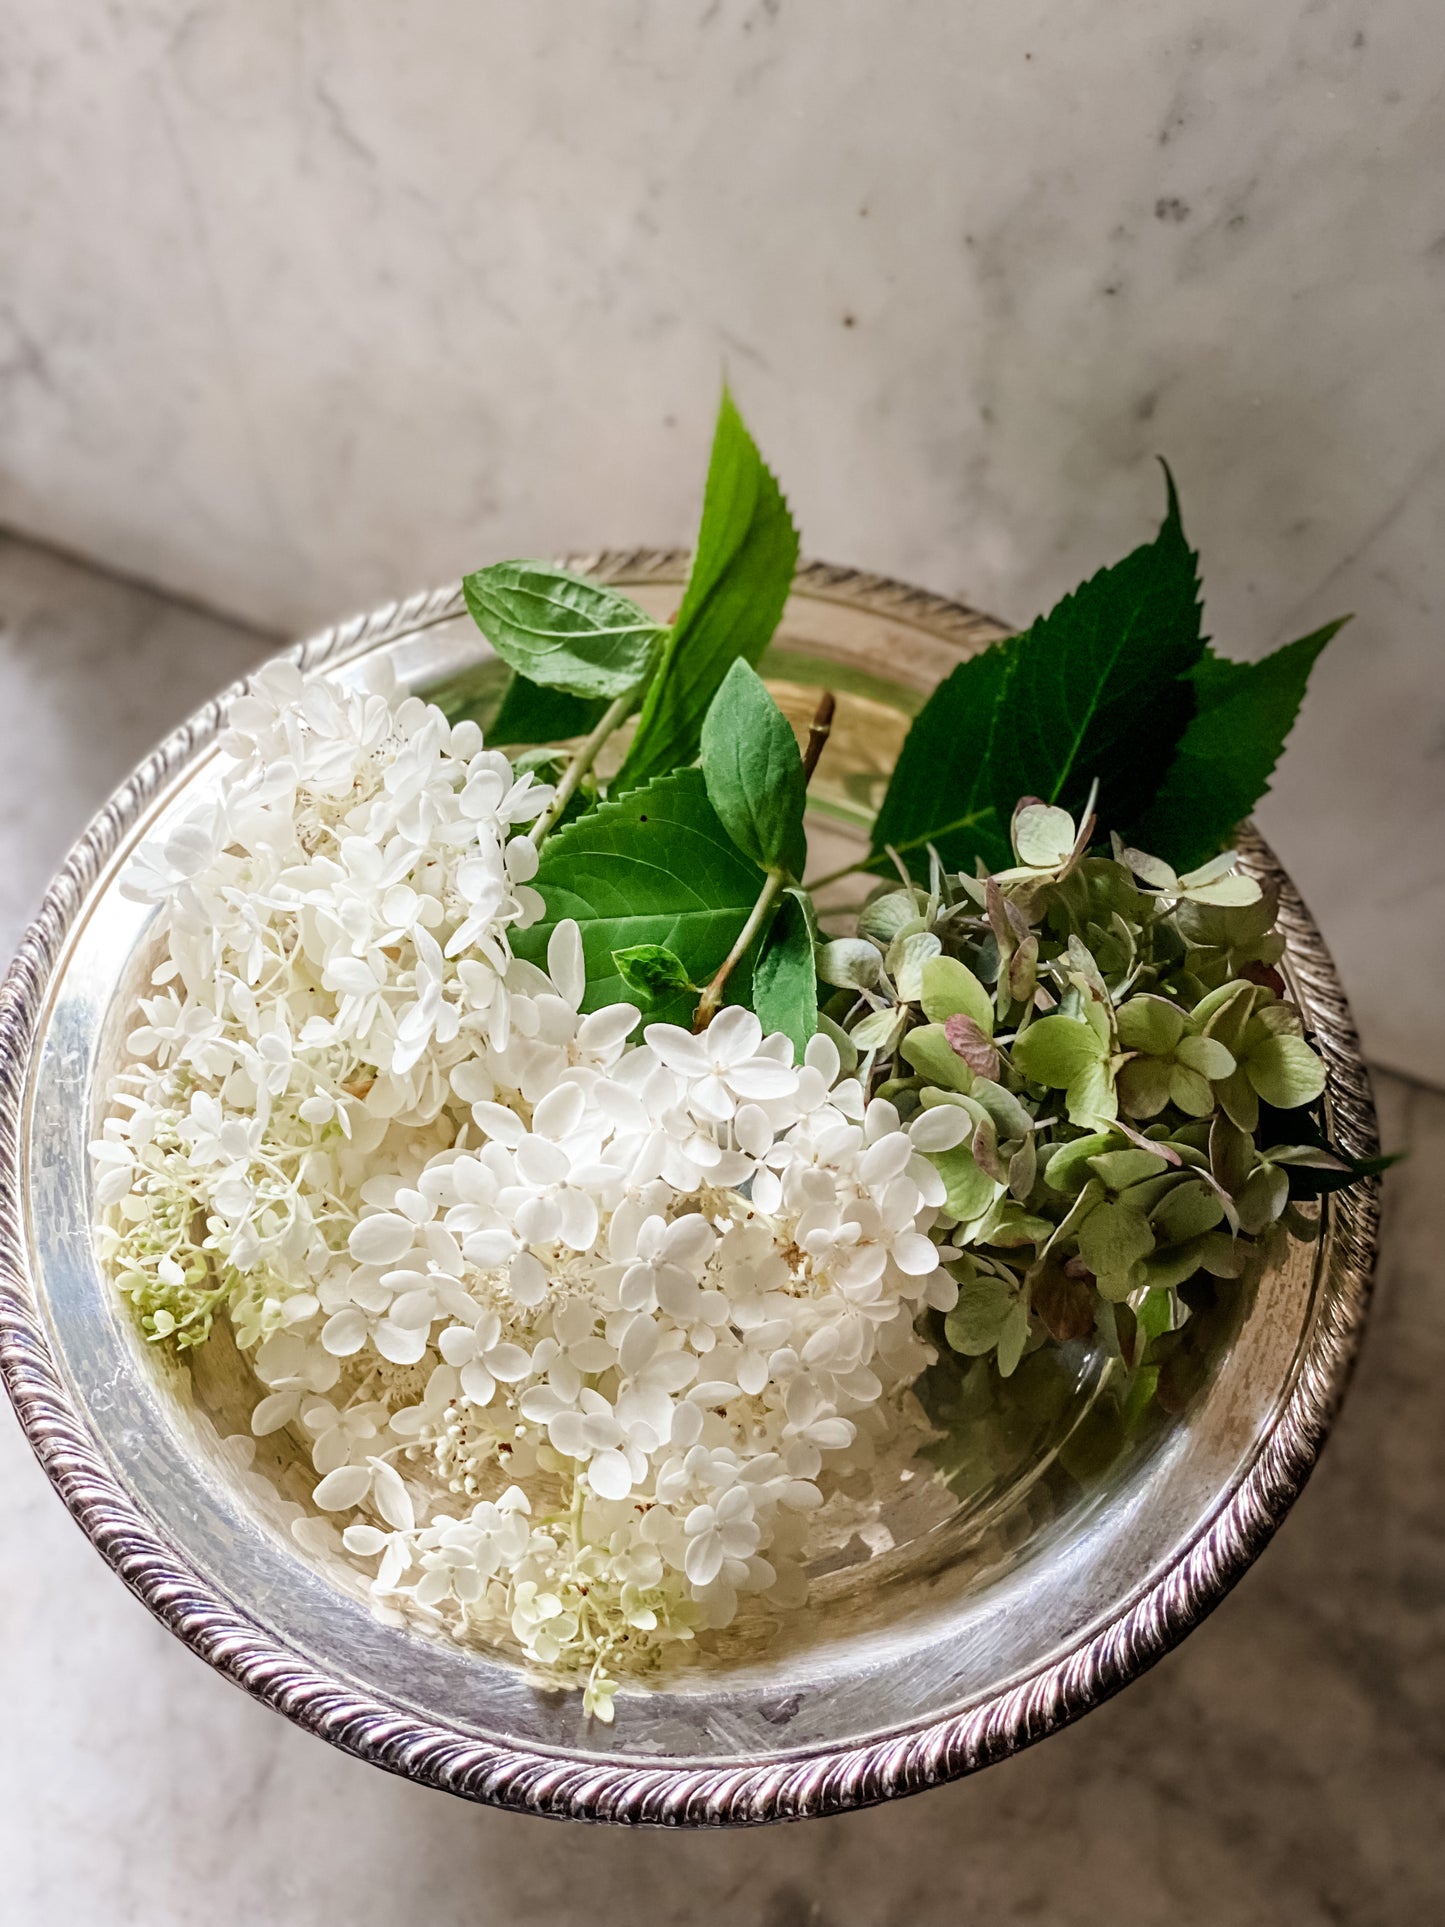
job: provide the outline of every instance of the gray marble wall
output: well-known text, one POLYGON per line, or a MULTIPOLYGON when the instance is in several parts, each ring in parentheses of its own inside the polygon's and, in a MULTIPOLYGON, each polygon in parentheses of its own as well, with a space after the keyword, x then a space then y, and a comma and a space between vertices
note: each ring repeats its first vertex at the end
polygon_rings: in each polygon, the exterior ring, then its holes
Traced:
POLYGON ((721 368, 788 486, 811 552, 907 575, 1019 619, 1148 530, 1161 505, 1156 451, 1172 461, 1206 565, 1210 627, 1228 650, 1255 653, 1347 608, 1358 618, 1326 660, 1264 823, 1315 904, 1353 985, 1372 1054, 1416 1074, 1445 1078, 1445 1020, 1424 966, 1445 933, 1445 684, 1435 623, 1445 595, 1439 504, 1445 473, 1445 33, 1432 0, 763 0, 415 1, 382 9, 328 0, 72 0, 65 7, 0 0, 0 521, 280 630, 312 624, 502 554, 687 537, 721 368))

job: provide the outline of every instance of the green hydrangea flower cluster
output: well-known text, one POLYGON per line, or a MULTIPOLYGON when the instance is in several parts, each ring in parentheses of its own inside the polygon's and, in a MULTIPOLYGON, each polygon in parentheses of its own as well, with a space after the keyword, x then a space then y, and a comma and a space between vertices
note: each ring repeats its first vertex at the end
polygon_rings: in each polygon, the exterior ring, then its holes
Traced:
POLYGON ((856 1052, 868 1088, 896 1105, 948 1188, 943 1217, 961 1296, 941 1326, 949 1346, 967 1358, 992 1357, 1004 1378, 1040 1346, 1098 1335, 1134 1370, 1189 1320, 1191 1279, 1235 1279, 1314 1226, 1291 1201, 1290 1173, 1348 1176, 1307 1114, 1324 1092, 1325 1072, 1277 967, 1283 952, 1275 898, 1237 870, 1234 852, 1184 876, 1115 840, 1112 857, 1089 855, 1095 824, 1026 798, 1012 818, 1013 866, 992 875, 949 875, 935 862, 930 890, 912 882, 879 886, 858 914, 856 934, 820 946, 819 976, 834 989, 821 1020, 856 1052))

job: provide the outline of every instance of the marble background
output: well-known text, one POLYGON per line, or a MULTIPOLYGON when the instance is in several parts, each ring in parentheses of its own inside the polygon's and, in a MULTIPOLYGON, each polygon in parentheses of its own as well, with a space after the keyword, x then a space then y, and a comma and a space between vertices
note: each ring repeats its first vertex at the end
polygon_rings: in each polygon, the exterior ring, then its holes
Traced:
POLYGON ((1445 475, 1445 41, 1435 0, 765 0, 415 1, 382 9, 328 0, 71 0, 63 7, 0 1, 0 521, 270 629, 293 632, 503 555, 688 538, 722 368, 789 488, 810 552, 911 577, 1018 620, 1147 533, 1162 507, 1156 452, 1171 460, 1206 568, 1209 625, 1226 650, 1254 654, 1346 609, 1358 618, 1325 659, 1265 822, 1335 943, 1376 1059, 1445 1081, 1445 1011, 1422 961, 1445 942, 1445 680, 1438 631, 1445 590, 1439 507, 1445 475))
MULTIPOLYGON (((1445 1096, 1386 1074, 1379 1082, 1386 1136, 1414 1154, 1389 1177, 1380 1293, 1360 1372, 1320 1470, 1269 1550, 1212 1618, 1159 1667, 1075 1727, 969 1781, 867 1813, 750 1834, 669 1836, 585 1829, 472 1808, 344 1757, 232 1689, 157 1625, 89 1548, 50 1489, 0 1397, 0 1920, 8 1927, 567 1927, 951 1927, 1400 1927, 1445 1919, 1445 1674, 1445 1419, 1445 1302, 1437 1286, 1445 1207, 1436 1160, 1445 1160, 1445 1096)), ((266 647, 255 634, 0 537, 0 951, 8 949, 70 839, 151 738, 266 647)))

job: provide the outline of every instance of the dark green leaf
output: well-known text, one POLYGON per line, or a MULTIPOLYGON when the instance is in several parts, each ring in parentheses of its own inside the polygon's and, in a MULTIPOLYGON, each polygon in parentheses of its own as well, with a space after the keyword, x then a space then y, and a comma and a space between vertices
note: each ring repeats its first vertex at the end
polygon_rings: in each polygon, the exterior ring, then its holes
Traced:
POLYGON ((507 665, 492 655, 483 660, 469 664, 454 674, 422 686, 416 692, 423 700, 440 708, 451 725, 467 718, 475 721, 487 732, 513 676, 507 665))
POLYGON ((1184 733, 1157 795, 1129 834, 1128 840, 1163 858, 1181 872, 1197 867, 1228 845, 1236 827, 1263 796, 1298 711, 1314 662, 1326 644, 1349 618, 1341 618, 1253 663, 1234 662, 1207 651, 1192 673, 1198 709, 1184 733))
MULTIPOLYGON (((547 839, 535 883, 547 906, 543 921, 513 934, 513 949, 532 962, 544 963, 548 937, 558 921, 575 917, 581 929, 587 978, 585 1011, 630 999, 628 987, 613 954, 652 944, 671 950, 692 982, 706 983, 722 963, 762 889, 765 876, 736 849, 708 801, 701 771, 689 768, 657 780, 617 802, 605 803, 547 839)), ((678 991, 652 1013, 657 1020, 686 1023, 691 1017, 692 994, 678 991)), ((746 966, 729 983, 746 996, 746 966)))
POLYGON ((1086 582, 1024 633, 961 663, 934 692, 910 730, 874 828, 874 850, 880 863, 885 844, 894 846, 920 876, 927 876, 926 845, 932 841, 949 867, 971 870, 977 856, 996 869, 1011 862, 1008 827, 1016 800, 1030 794, 1080 815, 1093 779, 1099 782, 1098 812, 1103 824, 1133 823, 1151 801, 1193 711, 1193 691, 1186 678, 1202 651, 1196 558, 1184 536, 1171 480, 1166 518, 1156 539, 1086 582))
POLYGON ((1268 1156, 1273 1145, 1317 1146, 1347 1168, 1341 1171, 1288 1165, 1291 1193, 1294 1198, 1315 1198, 1348 1186, 1363 1178, 1377 1176, 1409 1154, 1405 1151, 1356 1157, 1331 1142, 1317 1106, 1307 1110, 1276 1110, 1267 1105, 1261 1105, 1257 1141, 1268 1156))
POLYGON ((781 1031, 791 1039, 798 1062, 817 1028, 817 982, 814 960, 814 936, 810 900, 801 890, 786 891, 766 938, 754 971, 752 1004, 766 1034, 781 1031))
POLYGON ((469 611, 496 653, 533 683, 583 696, 615 698, 638 686, 665 632, 637 604, 616 592, 540 562, 508 560, 464 577, 463 590, 469 611))
POLYGON ((697 993, 700 987, 692 983, 681 961, 671 949, 659 944, 641 944, 612 952, 612 960, 628 989, 642 999, 643 1008, 649 1008, 657 1002, 670 1000, 679 993, 697 993))
POLYGON ((797 558, 798 540, 782 492, 761 458, 728 393, 724 390, 714 439, 697 546, 683 602, 658 669, 648 689, 634 740, 615 787, 628 788, 694 760, 704 717, 731 664, 739 657, 756 666, 776 627, 788 595, 797 558))
POLYGON ((487 744, 493 748, 556 743, 588 734, 595 726, 607 705, 607 698, 580 697, 563 690, 540 687, 519 673, 513 673, 490 727, 483 724, 487 744))
POLYGON ((756 671, 744 659, 733 662, 705 717, 701 735, 701 763, 709 799, 736 845, 763 869, 781 867, 794 876, 801 876, 807 858, 803 822, 807 787, 801 756, 791 728, 756 671))

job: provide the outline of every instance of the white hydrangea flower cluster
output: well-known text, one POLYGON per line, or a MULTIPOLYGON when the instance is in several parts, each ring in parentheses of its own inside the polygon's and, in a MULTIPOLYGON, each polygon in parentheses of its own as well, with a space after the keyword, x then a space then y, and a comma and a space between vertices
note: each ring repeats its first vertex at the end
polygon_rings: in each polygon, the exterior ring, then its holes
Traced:
POLYGON ((149 1336, 186 1347, 226 1315, 257 1376, 256 1435, 289 1428, 315 1467, 314 1507, 336 1519, 381 1608, 424 1617, 468 1643, 512 1644, 556 1679, 585 1682, 588 1710, 608 1719, 617 1679, 654 1670, 675 1643, 733 1620, 742 1595, 795 1604, 829 1487, 894 1432, 905 1392, 931 1357, 914 1326, 924 1307, 950 1308, 957 1291, 929 1234, 944 1186, 887 1101, 865 1101, 828 1037, 815 1037, 802 1064, 744 1008, 726 1008, 701 1035, 657 1024, 631 1043, 640 1013, 624 1004, 581 1015, 586 984, 576 924, 552 932, 546 972, 511 955, 507 932, 538 919, 535 843, 521 832, 553 794, 416 698, 343 689, 270 669, 234 707, 226 747, 235 762, 215 801, 138 859, 128 887, 159 905, 160 963, 95 1162, 106 1256, 149 1336))

